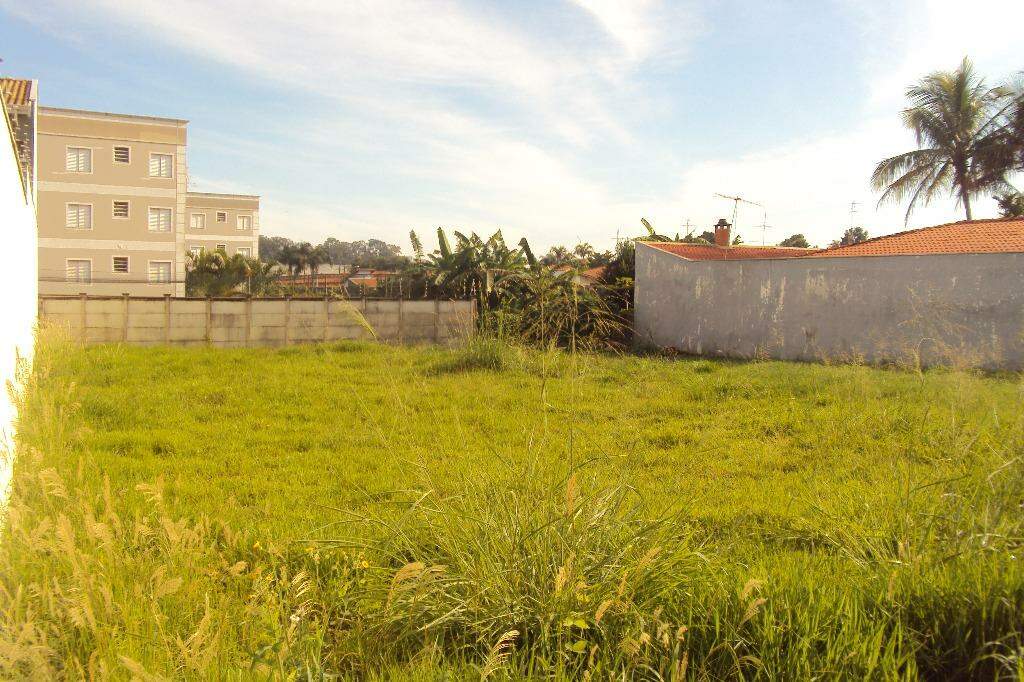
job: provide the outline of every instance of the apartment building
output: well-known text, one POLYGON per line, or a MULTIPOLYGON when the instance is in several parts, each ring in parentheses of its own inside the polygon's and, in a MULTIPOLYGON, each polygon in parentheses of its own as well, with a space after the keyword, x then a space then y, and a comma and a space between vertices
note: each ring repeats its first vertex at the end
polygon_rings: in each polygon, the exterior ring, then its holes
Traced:
POLYGON ((216 194, 188 191, 187 120, 38 106, 34 122, 39 248, 39 293, 154 296, 168 294, 183 296, 188 253, 216 249, 253 256, 258 254, 259 196, 216 194))

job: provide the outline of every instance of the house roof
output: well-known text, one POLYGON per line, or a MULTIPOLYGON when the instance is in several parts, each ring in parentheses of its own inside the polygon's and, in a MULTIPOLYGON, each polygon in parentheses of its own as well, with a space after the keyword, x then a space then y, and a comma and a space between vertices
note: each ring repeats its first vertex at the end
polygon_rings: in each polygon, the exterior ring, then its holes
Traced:
POLYGON ((33 100, 33 84, 32 80, 8 78, 0 78, 0 89, 8 106, 16 106, 28 104, 33 100))
POLYGON ((646 245, 690 260, 734 260, 767 259, 802 257, 811 254, 815 250, 796 247, 758 246, 738 245, 727 247, 677 242, 645 242, 646 245))
POLYGON ((840 257, 906 255, 988 253, 1024 252, 1024 218, 1000 218, 957 222, 911 230, 869 239, 855 244, 829 248, 808 254, 812 257, 840 257))

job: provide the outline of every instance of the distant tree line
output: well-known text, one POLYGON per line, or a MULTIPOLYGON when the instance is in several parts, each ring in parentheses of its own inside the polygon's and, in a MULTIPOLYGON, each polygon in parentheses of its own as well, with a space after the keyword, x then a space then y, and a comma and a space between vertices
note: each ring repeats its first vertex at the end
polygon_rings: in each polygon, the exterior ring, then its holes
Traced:
POLYGON ((377 239, 372 239, 347 242, 330 237, 320 244, 315 246, 305 241, 296 242, 288 237, 259 235, 259 257, 261 261, 279 263, 285 266, 293 274, 300 274, 308 270, 312 272, 322 265, 330 264, 339 266, 364 267, 385 270, 398 270, 410 264, 410 258, 402 255, 400 246, 377 239))

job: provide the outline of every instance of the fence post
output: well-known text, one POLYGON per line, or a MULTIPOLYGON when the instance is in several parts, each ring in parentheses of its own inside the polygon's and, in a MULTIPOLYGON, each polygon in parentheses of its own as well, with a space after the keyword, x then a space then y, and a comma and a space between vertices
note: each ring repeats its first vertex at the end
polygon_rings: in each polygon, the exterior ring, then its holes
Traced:
POLYGON ((284 332, 285 339, 284 340, 286 346, 290 344, 290 316, 291 296, 287 296, 285 300, 285 309, 284 332))
POLYGON ((165 330, 165 343, 170 346, 171 340, 171 328, 172 324, 171 307, 171 293, 164 293, 164 300, 165 330))
POLYGON ((325 293, 324 298, 324 319, 323 342, 327 343, 329 338, 330 316, 330 297, 325 293))
POLYGON ((80 310, 81 336, 81 340, 84 346, 88 342, 87 323, 87 294, 83 292, 79 294, 81 303, 80 310))
POLYGON ((401 293, 399 293, 398 300, 398 326, 397 339, 399 343, 403 343, 404 333, 403 306, 403 301, 401 293))
POLYGON ((212 298, 208 296, 206 299, 205 314, 205 340, 208 345, 212 343, 212 298))
POLYGON ((252 319, 252 297, 251 294, 246 296, 245 307, 245 328, 244 343, 247 348, 250 346, 252 319))
POLYGON ((128 339, 129 313, 129 293, 122 293, 123 307, 122 343, 126 343, 128 339))
MULTIPOLYGON (((361 314, 364 322, 368 325, 370 324, 367 315, 367 302, 364 288, 361 300, 361 314)), ((365 330, 360 332, 361 338, 365 330)))
POLYGON ((437 344, 440 342, 440 326, 441 328, 440 319, 441 315, 440 310, 440 299, 435 296, 434 307, 434 343, 437 344))

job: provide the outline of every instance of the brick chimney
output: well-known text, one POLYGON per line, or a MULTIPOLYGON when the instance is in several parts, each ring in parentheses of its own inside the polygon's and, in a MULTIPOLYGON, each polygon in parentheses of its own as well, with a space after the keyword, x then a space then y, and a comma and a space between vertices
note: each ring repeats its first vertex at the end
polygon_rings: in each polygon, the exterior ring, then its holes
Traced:
POLYGON ((716 246, 728 248, 731 243, 731 225, 723 217, 714 225, 714 241, 716 246))

